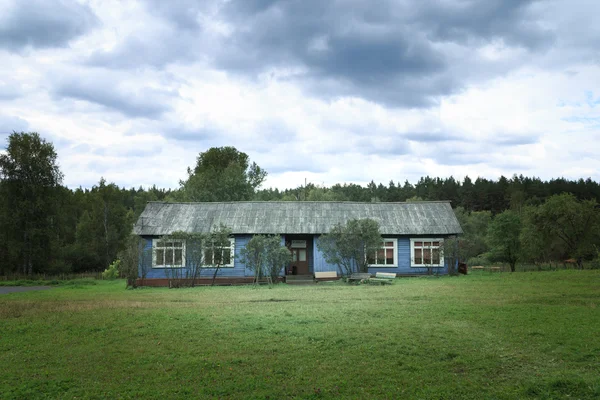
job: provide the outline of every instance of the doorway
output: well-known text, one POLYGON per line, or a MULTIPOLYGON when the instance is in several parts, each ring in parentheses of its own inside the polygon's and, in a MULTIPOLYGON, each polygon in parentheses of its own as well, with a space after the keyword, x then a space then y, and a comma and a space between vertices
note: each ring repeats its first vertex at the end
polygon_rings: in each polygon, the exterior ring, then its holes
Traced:
POLYGON ((310 252, 309 238, 303 237, 286 237, 286 246, 290 250, 291 256, 291 260, 286 275, 310 275, 310 268, 309 264, 310 252))

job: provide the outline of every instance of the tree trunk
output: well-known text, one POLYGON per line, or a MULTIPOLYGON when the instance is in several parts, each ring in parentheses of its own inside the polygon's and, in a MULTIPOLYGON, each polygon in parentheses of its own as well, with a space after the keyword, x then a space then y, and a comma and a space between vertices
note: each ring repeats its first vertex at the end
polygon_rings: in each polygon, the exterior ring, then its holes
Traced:
POLYGON ((213 286, 215 285, 215 281, 220 267, 220 264, 217 264, 217 267, 215 268, 215 272, 214 272, 211 284, 211 286, 213 286))

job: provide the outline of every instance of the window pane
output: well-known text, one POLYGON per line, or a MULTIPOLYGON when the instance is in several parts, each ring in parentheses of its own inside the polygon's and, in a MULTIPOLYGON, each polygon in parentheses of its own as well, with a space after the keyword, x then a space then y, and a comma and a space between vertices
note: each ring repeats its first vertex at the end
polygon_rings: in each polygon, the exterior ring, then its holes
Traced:
POLYGON ((173 247, 173 242, 164 242, 164 247, 173 247))
POLYGON ((423 246, 423 242, 414 242, 414 246, 417 247, 421 247, 423 246))
POLYGON ((433 249, 432 259, 432 263, 435 264, 439 265, 440 263, 440 254, 439 249, 433 249))
POLYGON ((385 250, 383 249, 378 249, 377 254, 377 264, 382 264, 384 263, 385 255, 385 250))
POLYGON ((439 247, 440 246, 440 242, 438 241, 434 242, 431 244, 435 247, 439 247))
POLYGON ((298 261, 298 259, 297 250, 292 250, 292 260, 293 262, 298 261))
POLYGON ((385 247, 393 247, 394 243, 390 241, 386 241, 384 244, 385 247))
POLYGON ((213 264, 213 250, 211 249, 206 249, 204 252, 204 264, 209 265, 209 264, 213 264))
POLYGON ((429 247, 431 246, 431 242, 424 242, 423 245, 425 247, 429 247))
POLYGON ((414 256, 415 264, 422 264, 422 250, 420 249, 415 249, 414 252, 414 256))
POLYGON ((173 263, 174 256, 173 252, 174 253, 172 248, 168 248, 166 249, 165 250, 165 265, 172 265, 173 263))
POLYGON ((156 265, 164 265, 164 250, 162 249, 157 249, 156 252, 156 265))
POLYGON ((306 261, 306 250, 304 249, 300 249, 298 253, 298 257, 299 257, 298 261, 306 261))
POLYGON ((174 252, 174 265, 182 265, 182 249, 175 249, 174 252))
POLYGON ((431 249, 424 249, 423 252, 423 258, 424 264, 428 264, 427 265, 431 264, 431 249))
POLYGON ((177 248, 181 248, 183 244, 182 242, 173 242, 173 246, 177 248))
POLYGON ((212 251, 213 257, 212 263, 215 265, 218 264, 222 265, 223 253, 222 249, 220 248, 214 248, 213 253, 212 251))
POLYGON ((226 265, 231 264, 231 250, 229 249, 223 249, 222 254, 222 258, 221 263, 222 261, 222 265, 226 265))
POLYGON ((386 258, 385 263, 386 265, 390 265, 394 264, 393 251, 393 249, 386 249, 386 258))
POLYGON ((160 247, 164 247, 164 242, 162 241, 157 241, 156 243, 156 247, 158 248, 160 247))

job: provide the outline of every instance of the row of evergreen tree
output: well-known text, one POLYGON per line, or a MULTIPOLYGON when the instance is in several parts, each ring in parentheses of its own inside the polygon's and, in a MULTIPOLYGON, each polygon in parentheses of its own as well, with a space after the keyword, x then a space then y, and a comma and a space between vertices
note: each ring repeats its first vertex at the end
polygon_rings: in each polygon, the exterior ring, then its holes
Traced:
POLYGON ((454 208, 460 207, 468 211, 490 211, 495 215, 507 209, 519 209, 527 205, 540 205, 551 196, 563 193, 572 193, 580 200, 600 200, 600 184, 590 179, 569 180, 562 177, 545 181, 535 177, 515 176, 511 178, 502 177, 494 180, 479 177, 473 181, 468 175, 461 181, 454 178, 424 177, 414 184, 407 181, 402 184, 390 181, 387 186, 371 182, 365 186, 354 184, 336 184, 330 187, 322 187, 311 184, 281 191, 277 189, 266 189, 258 191, 254 197, 258 200, 270 201, 274 200, 325 201, 350 201, 369 202, 374 201, 389 202, 449 200, 454 208))
POLYGON ((258 189, 266 177, 266 171, 249 161, 248 156, 232 147, 212 148, 199 154, 195 168, 189 168, 187 179, 181 181, 179 189, 141 188, 122 188, 103 179, 91 188, 69 189, 62 184, 63 177, 53 145, 35 133, 12 133, 5 151, 0 154, 0 275, 15 273, 60 273, 104 270, 125 246, 133 225, 148 201, 334 201, 385 202, 433 200, 449 200, 466 213, 486 211, 494 215, 509 209, 516 210, 541 204, 553 195, 568 192, 580 200, 600 200, 600 185, 591 179, 574 181, 561 178, 546 181, 533 177, 515 176, 511 178, 500 177, 497 181, 478 177, 474 182, 467 176, 461 182, 452 177, 446 178, 424 177, 414 184, 406 181, 402 185, 391 180, 386 186, 372 182, 365 186, 354 184, 337 184, 330 187, 321 187, 310 183, 293 189, 258 189))

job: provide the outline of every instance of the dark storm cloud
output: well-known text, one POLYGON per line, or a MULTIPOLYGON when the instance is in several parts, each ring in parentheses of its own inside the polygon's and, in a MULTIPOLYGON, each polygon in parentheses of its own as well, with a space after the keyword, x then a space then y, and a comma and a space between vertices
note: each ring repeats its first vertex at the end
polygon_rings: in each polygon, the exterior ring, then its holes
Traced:
POLYGON ((88 63, 116 68, 137 68, 145 64, 160 68, 172 63, 202 60, 224 70, 252 78, 266 72, 300 83, 306 91, 328 100, 342 96, 358 97, 389 106, 426 107, 437 104, 440 96, 455 93, 467 84, 470 78, 465 69, 484 71, 489 75, 504 73, 509 66, 483 66, 478 63, 475 47, 499 41, 509 47, 520 47, 532 52, 547 48, 554 40, 554 34, 539 21, 535 8, 544 5, 543 1, 517 0, 442 0, 425 2, 384 0, 374 3, 369 1, 275 0, 233 0, 225 3, 184 0, 176 3, 148 0, 144 3, 149 14, 162 23, 147 32, 137 32, 125 38, 112 50, 93 53, 88 63), (212 33, 207 20, 227 27, 228 34, 212 33), (452 43, 462 49, 469 57, 456 59, 447 43, 452 43))
POLYGON ((523 47, 533 51, 552 42, 553 36, 530 14, 531 1, 502 0, 417 2, 407 1, 382 1, 375 4, 364 1, 337 1, 325 2, 318 0, 262 1, 237 1, 233 0, 223 9, 222 16, 237 27, 233 34, 225 39, 214 57, 218 67, 251 75, 274 68, 299 67, 311 90, 324 96, 356 96, 394 106, 419 107, 432 105, 439 96, 455 92, 464 85, 464 78, 452 73, 449 57, 442 45, 451 42, 470 47, 502 40, 505 44, 523 47))
POLYGON ((164 18, 174 25, 182 29, 190 30, 194 31, 200 28, 200 21, 202 14, 210 9, 211 4, 209 1, 187 0, 179 0, 175 2, 160 0, 145 0, 146 9, 152 14, 164 18))
POLYGON ((427 31, 430 38, 435 41, 446 42, 454 42, 466 44, 475 41, 488 41, 501 38, 508 46, 517 46, 533 49, 544 47, 552 43, 555 39, 554 33, 542 25, 532 10, 537 5, 543 7, 547 0, 461 0, 457 1, 416 2, 419 28, 427 31))
POLYGON ((27 47, 40 48, 63 47, 68 45, 69 41, 86 33, 98 24, 98 19, 88 6, 75 1, 63 0, 50 1, 46 0, 10 0, 0 5, 0 43, 0 48, 5 48, 11 51, 18 51, 27 47))
POLYGON ((172 92, 145 87, 135 89, 119 86, 118 82, 113 82, 109 79, 99 79, 95 77, 86 76, 74 79, 59 81, 53 91, 54 98, 68 98, 82 100, 100 105, 129 117, 138 118, 136 117, 155 119, 171 109, 169 102, 175 96, 172 92))

